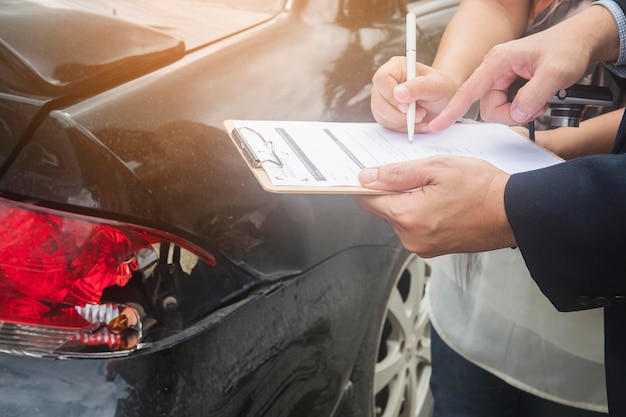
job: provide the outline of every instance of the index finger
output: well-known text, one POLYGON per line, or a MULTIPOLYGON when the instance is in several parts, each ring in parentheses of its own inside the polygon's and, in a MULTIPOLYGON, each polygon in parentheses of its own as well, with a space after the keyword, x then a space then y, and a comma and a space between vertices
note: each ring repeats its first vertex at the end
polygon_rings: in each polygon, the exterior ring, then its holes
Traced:
POLYGON ((443 110, 430 122, 428 126, 431 131, 436 132, 443 130, 453 124, 466 113, 473 104, 489 92, 495 85, 494 78, 480 66, 461 86, 452 98, 444 110, 443 110))
POLYGON ((483 61, 463 84, 452 98, 446 108, 434 119, 429 124, 430 130, 435 132, 443 130, 453 124, 468 111, 472 104, 479 100, 492 90, 506 91, 519 76, 526 79, 530 78, 517 73, 521 70, 515 67, 525 68, 518 63, 519 57, 515 54, 509 53, 507 48, 496 46, 485 57, 483 61))

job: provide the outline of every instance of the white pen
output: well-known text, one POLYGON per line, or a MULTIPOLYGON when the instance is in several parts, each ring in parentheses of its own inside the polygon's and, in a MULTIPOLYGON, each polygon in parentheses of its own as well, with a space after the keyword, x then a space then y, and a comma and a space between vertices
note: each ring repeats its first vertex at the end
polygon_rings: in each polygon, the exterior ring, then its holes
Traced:
MULTIPOLYGON (((408 81, 416 77, 416 15, 410 11, 406 16, 406 67, 407 81, 408 81)), ((415 123, 416 101, 410 103, 406 114, 408 137, 410 143, 413 142, 415 123)))

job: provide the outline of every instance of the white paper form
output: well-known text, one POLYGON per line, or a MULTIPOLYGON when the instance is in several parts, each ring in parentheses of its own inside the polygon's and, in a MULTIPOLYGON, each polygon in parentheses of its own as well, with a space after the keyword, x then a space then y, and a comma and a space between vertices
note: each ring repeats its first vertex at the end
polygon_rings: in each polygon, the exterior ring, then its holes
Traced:
POLYGON ((413 143, 409 143, 405 134, 388 130, 375 123, 351 123, 329 122, 233 120, 232 124, 242 134, 261 160, 276 159, 282 163, 282 167, 272 163, 262 163, 263 168, 273 184, 296 186, 359 186, 357 175, 361 169, 396 162, 418 159, 441 154, 475 157, 484 159, 508 173, 513 173, 536 169, 556 164, 563 161, 504 125, 485 123, 456 124, 442 132, 416 135, 413 143))

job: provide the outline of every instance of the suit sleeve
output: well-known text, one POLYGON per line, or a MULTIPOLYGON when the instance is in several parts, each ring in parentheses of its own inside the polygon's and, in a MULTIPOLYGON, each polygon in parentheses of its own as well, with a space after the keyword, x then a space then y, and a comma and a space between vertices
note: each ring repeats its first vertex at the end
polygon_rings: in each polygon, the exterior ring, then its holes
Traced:
POLYGON ((569 161, 549 168, 512 175, 505 190, 505 208, 518 245, 532 276, 542 291, 560 311, 570 311, 626 302, 626 154, 592 156, 569 161))
MULTIPOLYGON (((601 155, 585 157, 540 170, 512 175, 505 190, 505 208, 518 245, 533 278, 543 292, 560 311, 569 311, 597 307, 604 307, 617 303, 626 304, 626 153, 626 124, 623 118, 611 155, 601 155)), ((626 0, 602 0, 598 2, 611 10, 620 34, 620 58, 626 53, 626 0)))

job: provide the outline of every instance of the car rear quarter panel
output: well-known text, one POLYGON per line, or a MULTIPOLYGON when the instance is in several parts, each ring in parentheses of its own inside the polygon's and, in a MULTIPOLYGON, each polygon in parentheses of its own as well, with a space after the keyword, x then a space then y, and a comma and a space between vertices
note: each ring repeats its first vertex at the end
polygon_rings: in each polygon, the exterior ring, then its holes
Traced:
POLYGON ((375 319, 368 307, 382 292, 387 278, 394 274, 404 255, 396 248, 386 249, 362 248, 347 251, 296 278, 276 287, 271 291, 253 294, 247 299, 197 324, 191 339, 158 351, 146 351, 124 359, 58 361, 0 355, 0 415, 7 417, 33 415, 45 415, 50 417, 73 416, 133 417, 182 415, 215 417, 292 415, 302 417, 331 415, 346 384, 363 336, 375 319))

